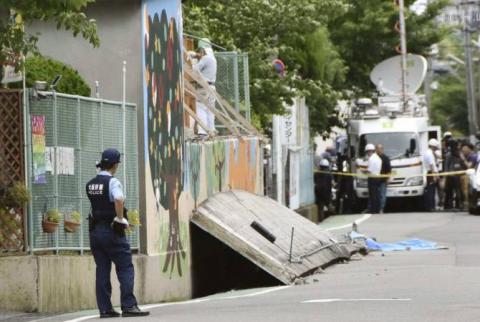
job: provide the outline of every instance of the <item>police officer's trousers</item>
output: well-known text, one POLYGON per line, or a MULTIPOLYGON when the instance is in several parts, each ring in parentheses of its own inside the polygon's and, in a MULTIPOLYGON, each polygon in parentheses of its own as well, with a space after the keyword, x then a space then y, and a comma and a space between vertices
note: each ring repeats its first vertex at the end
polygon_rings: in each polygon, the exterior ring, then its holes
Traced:
POLYGON ((126 308, 131 307, 137 304, 136 300, 133 293, 134 283, 134 270, 130 248, 127 240, 125 236, 121 237, 115 235, 109 224, 101 222, 96 224, 95 228, 90 233, 90 242, 91 250, 95 260, 96 266, 96 296, 98 308, 102 313, 112 309, 111 299, 112 285, 111 287, 110 277, 112 261, 115 264, 117 276, 120 284, 121 300, 121 304, 122 308, 126 308))
POLYGON ((369 209, 371 213, 376 214, 380 213, 381 201, 381 194, 380 187, 381 179, 375 178, 368 178, 369 201, 369 205, 370 205, 369 209))

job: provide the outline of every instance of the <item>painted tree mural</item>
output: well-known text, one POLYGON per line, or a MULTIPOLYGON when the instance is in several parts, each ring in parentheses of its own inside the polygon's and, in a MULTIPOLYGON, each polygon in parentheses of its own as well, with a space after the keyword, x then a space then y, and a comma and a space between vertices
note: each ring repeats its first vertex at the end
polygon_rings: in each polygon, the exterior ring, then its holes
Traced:
POLYGON ((191 143, 188 148, 189 148, 189 168, 191 180, 190 181, 190 189, 195 202, 195 208, 197 208, 197 201, 199 196, 200 188, 200 161, 202 149, 200 145, 195 143, 191 143))
POLYGON ((225 172, 226 150, 226 142, 222 142, 218 141, 213 144, 213 153, 215 164, 215 174, 218 178, 218 191, 222 191, 223 184, 224 184, 225 176, 225 172))
POLYGON ((177 24, 174 18, 168 18, 164 9, 160 17, 156 12, 154 17, 148 16, 145 28, 145 79, 147 86, 148 108, 148 152, 152 182, 155 194, 157 211, 159 213, 161 207, 169 211, 169 232, 166 257, 162 272, 169 272, 171 276, 176 266, 178 274, 182 276, 182 259, 185 259, 186 255, 180 236, 179 213, 179 198, 183 190, 183 124, 182 65, 181 46, 177 28, 177 24))

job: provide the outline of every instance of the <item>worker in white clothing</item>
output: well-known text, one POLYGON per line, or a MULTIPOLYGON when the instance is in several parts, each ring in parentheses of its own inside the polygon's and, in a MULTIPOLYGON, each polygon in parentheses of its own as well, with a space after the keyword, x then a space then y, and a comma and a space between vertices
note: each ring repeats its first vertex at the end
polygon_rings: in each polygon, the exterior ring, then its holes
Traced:
MULTIPOLYGON (((428 148, 423 157, 424 166, 428 174, 437 174, 438 172, 437 161, 435 156, 435 152, 439 149, 440 145, 437 139, 431 138, 428 143, 429 148, 428 148)), ((426 190, 424 196, 424 203, 426 211, 436 211, 435 202, 435 198, 437 181, 438 177, 436 176, 427 176, 427 183, 426 190)))
POLYGON ((365 148, 368 158, 368 165, 367 172, 369 176, 368 179, 369 201, 369 210, 372 214, 376 214, 380 212, 381 202, 381 196, 380 185, 383 180, 379 177, 375 177, 381 175, 382 164, 382 160, 375 151, 375 146, 372 144, 367 144, 365 148))
MULTIPOLYGON (((204 38, 199 41, 196 57, 198 62, 193 66, 194 70, 198 71, 203 78, 208 84, 211 90, 215 91, 215 85, 217 69, 217 62, 212 49, 209 39, 204 38)), ((201 97, 197 99, 196 108, 196 112, 198 116, 208 128, 211 132, 215 130, 215 115, 210 111, 215 108, 215 95, 210 94, 206 89, 202 88, 197 91, 201 97)), ((205 135, 208 133, 202 128, 198 126, 198 135, 205 135)))

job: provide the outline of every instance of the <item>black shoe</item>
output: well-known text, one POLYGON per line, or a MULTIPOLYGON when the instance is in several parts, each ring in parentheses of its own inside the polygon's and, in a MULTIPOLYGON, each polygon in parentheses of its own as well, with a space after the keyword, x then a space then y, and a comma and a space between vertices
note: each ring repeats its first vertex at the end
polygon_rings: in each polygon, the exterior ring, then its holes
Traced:
POLYGON ((135 305, 129 308, 122 309, 122 317, 130 317, 145 316, 149 315, 149 312, 140 310, 137 305, 135 305))
POLYGON ((111 310, 104 312, 100 312, 100 318, 112 318, 119 317, 120 315, 120 313, 115 311, 116 310, 111 309, 111 310))

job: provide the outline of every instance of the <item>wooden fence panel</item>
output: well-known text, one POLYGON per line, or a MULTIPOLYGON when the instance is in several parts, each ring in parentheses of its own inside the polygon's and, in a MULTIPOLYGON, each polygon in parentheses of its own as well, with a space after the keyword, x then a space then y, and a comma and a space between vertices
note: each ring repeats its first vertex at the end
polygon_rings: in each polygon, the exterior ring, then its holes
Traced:
MULTIPOLYGON (((19 90, 0 90, 0 196, 4 196, 7 188, 12 186, 16 182, 24 182, 23 124, 22 97, 22 92, 19 90)), ((24 215, 22 209, 0 209, 0 253, 24 250, 24 215)))

